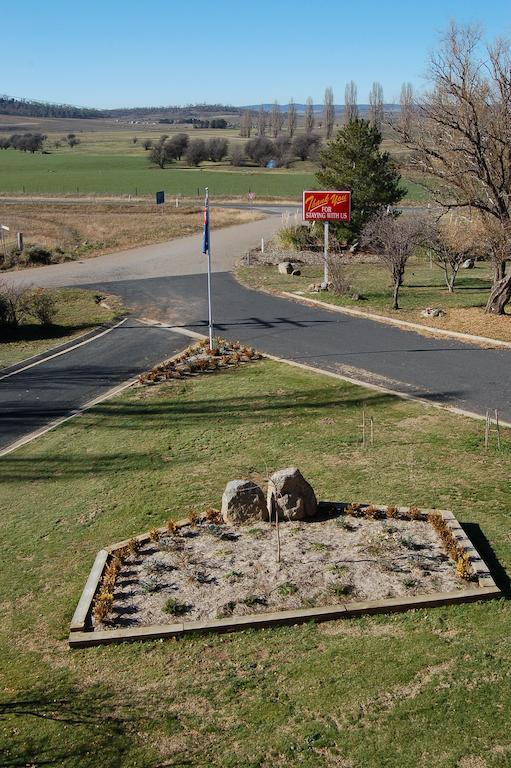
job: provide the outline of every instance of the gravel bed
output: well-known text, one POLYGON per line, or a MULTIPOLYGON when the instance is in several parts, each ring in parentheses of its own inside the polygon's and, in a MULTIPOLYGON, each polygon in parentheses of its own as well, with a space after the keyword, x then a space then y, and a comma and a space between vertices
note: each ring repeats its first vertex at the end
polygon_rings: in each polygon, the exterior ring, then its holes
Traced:
POLYGON ((192 621, 256 613, 402 596, 426 595, 435 592, 448 592, 470 588, 471 583, 456 576, 454 563, 443 551, 438 534, 428 522, 394 519, 379 520, 338 515, 327 519, 302 522, 286 522, 279 525, 281 547, 280 562, 277 561, 277 531, 266 522, 237 528, 202 523, 162 537, 158 542, 150 542, 124 563, 116 583, 113 608, 102 626, 118 628, 172 623, 178 618, 192 621))

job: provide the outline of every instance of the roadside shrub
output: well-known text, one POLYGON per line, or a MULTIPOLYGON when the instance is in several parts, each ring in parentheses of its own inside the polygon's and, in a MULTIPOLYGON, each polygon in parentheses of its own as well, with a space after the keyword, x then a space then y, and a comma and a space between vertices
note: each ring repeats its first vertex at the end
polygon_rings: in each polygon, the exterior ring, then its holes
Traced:
POLYGON ((9 328, 17 328, 20 323, 27 314, 27 304, 28 290, 29 289, 11 284, 0 284, 0 325, 9 328))
POLYGON ((279 243, 281 247, 298 251, 316 247, 318 243, 314 234, 311 229, 307 225, 299 224, 286 226, 279 230, 277 237, 279 243))
POLYGON ((240 167, 245 165, 247 159, 244 148, 238 144, 233 144, 231 149, 230 156, 230 164, 235 167, 240 167))
POLYGON ((330 288, 333 293, 343 296, 353 296, 353 289, 346 277, 345 270, 340 258, 330 254, 329 261, 329 276, 330 288))
POLYGON ((37 245, 33 245, 24 250, 25 261, 29 264, 35 264, 46 265, 52 263, 52 252, 41 246, 37 245))
POLYGON ((42 288, 39 288, 32 292, 26 299, 26 312, 37 319, 42 325, 47 327, 53 325, 57 312, 57 300, 55 295, 42 288))

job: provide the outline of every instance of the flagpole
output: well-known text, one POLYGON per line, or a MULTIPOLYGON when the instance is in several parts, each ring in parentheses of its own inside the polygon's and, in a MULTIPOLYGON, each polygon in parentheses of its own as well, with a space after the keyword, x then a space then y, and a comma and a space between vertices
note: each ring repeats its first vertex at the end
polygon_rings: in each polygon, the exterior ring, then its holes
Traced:
POLYGON ((208 320, 209 342, 209 347, 212 352, 213 346, 213 329, 212 310, 211 287, 211 253, 210 242, 209 219, 209 191, 207 186, 205 192, 204 231, 204 245, 206 246, 207 258, 207 278, 208 300, 208 320))

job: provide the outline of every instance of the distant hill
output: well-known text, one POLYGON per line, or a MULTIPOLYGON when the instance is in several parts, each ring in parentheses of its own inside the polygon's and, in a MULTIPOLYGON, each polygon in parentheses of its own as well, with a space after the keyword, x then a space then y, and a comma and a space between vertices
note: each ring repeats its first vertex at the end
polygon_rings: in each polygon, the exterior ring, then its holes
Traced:
POLYGON ((94 109, 61 104, 56 104, 15 98, 4 95, 0 97, 0 114, 28 117, 80 118, 85 119, 104 117, 104 112, 94 109))

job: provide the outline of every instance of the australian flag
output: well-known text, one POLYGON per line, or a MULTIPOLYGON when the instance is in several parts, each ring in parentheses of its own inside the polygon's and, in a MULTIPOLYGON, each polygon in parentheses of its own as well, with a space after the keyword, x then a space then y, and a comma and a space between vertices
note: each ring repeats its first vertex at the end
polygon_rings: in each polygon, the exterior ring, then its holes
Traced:
POLYGON ((209 252, 210 243, 209 226, 209 197, 208 190, 206 187, 206 192, 204 206, 203 238, 202 247, 202 253, 205 254, 209 252))

